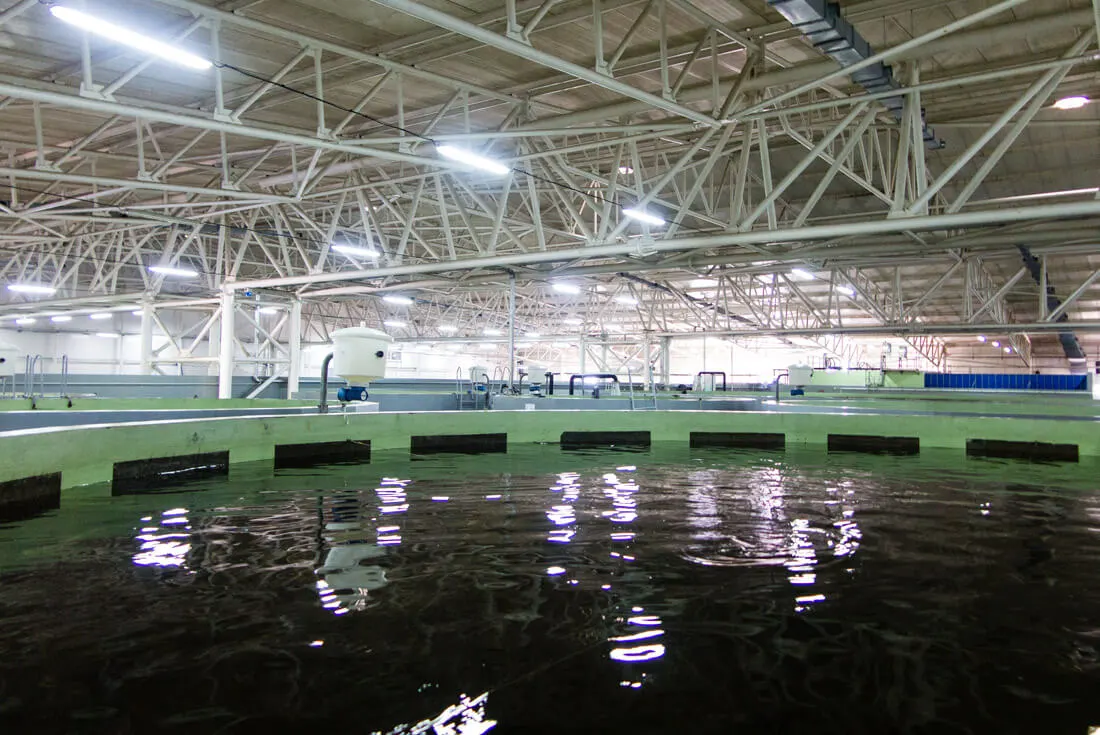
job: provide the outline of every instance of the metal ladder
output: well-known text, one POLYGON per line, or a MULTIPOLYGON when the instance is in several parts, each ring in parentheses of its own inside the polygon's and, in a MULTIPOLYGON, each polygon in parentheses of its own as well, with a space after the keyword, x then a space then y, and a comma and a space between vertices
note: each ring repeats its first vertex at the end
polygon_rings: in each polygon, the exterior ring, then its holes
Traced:
POLYGON ((484 382, 480 381, 475 382, 464 378, 463 368, 456 368, 456 400, 458 410, 475 410, 489 407, 491 385, 489 376, 483 373, 484 382), (479 385, 485 385, 485 392, 477 390, 479 385))

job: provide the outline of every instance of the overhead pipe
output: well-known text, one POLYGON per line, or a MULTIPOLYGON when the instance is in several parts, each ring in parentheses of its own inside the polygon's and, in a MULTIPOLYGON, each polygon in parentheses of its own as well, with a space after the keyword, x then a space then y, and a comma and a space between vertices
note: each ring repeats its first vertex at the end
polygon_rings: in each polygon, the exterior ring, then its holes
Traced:
MULTIPOLYGON (((910 60, 927 58, 937 54, 971 51, 975 48, 994 44, 1009 43, 1031 36, 1036 37, 1050 35, 1069 28, 1089 26, 1094 22, 1090 8, 1050 14, 990 27, 959 31, 947 37, 928 42, 894 55, 893 60, 910 60)), ((764 89, 802 83, 839 71, 842 65, 831 59, 767 72, 741 82, 739 74, 719 82, 719 97, 723 99, 736 84, 744 92, 759 91, 764 89)), ((528 125, 533 128, 578 125, 627 116, 646 111, 649 106, 631 101, 609 104, 583 111, 539 118, 528 125)), ((710 100, 714 93, 712 83, 707 82, 682 89, 677 97, 681 104, 710 100)))
MULTIPOLYGON (((890 218, 868 221, 818 225, 780 230, 761 229, 744 232, 724 232, 684 238, 646 242, 646 251, 670 252, 723 247, 763 245, 824 240, 835 238, 936 230, 951 230, 1045 219, 1062 220, 1100 215, 1100 199, 1077 202, 1050 204, 935 215, 890 218)), ((463 271, 492 267, 514 266, 628 255, 637 252, 639 245, 635 237, 624 242, 532 252, 458 259, 454 260, 251 280, 242 280, 226 283, 223 288, 236 290, 382 278, 392 276, 463 271)))
MULTIPOLYGON (((794 26, 799 29, 811 45, 840 64, 842 68, 858 64, 872 57, 871 46, 843 16, 838 4, 824 0, 768 0, 768 4, 782 15, 794 26)), ((856 70, 851 76, 852 80, 872 95, 899 90, 900 86, 894 77, 892 67, 880 61, 856 70)), ((901 94, 883 97, 879 100, 899 122, 902 117, 905 101, 901 94)), ((927 148, 936 149, 946 146, 944 141, 936 137, 933 129, 925 123, 923 108, 921 112, 922 136, 927 148)))

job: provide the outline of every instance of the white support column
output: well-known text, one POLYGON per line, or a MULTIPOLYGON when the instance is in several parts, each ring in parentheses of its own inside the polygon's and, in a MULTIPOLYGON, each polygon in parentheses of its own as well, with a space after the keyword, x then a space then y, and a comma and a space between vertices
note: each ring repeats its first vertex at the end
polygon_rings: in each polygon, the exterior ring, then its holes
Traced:
POLYGON ((152 333, 154 320, 153 311, 153 305, 151 301, 145 301, 142 306, 141 317, 140 348, 141 374, 150 376, 153 372, 153 360, 152 333))
POLYGON ((289 360, 287 390, 287 399, 295 399, 299 390, 299 386, 301 367, 301 322, 302 304, 300 300, 295 299, 291 304, 288 329, 289 351, 289 360))
POLYGON ((232 398, 232 383, 234 368, 234 340, 235 296, 233 289, 225 288, 221 296, 221 313, 220 336, 218 398, 223 399, 232 398))

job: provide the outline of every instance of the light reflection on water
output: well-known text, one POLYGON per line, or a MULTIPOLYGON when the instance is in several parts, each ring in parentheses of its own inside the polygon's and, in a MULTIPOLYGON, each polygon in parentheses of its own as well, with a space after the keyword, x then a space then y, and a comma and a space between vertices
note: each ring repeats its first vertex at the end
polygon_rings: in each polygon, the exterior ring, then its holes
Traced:
MULTIPOLYGON (((210 662, 270 646, 282 651, 262 665, 242 660, 240 672, 309 671, 350 701, 366 700, 357 727, 395 734, 484 732, 499 720, 506 731, 551 732, 552 708, 566 701, 580 731, 613 731, 602 724, 619 718, 628 732, 671 731, 664 710, 720 712, 728 692, 736 691, 747 722, 763 727, 780 711, 825 711, 837 726, 823 732, 861 732, 860 721, 843 719, 886 702, 904 703, 883 714, 876 732, 905 731, 904 722, 937 731, 938 718, 974 719, 968 729, 980 733, 1004 711, 983 702, 1006 695, 1014 706, 1083 708, 1100 677, 1094 610, 1100 606, 1100 583, 1091 580, 1100 561, 1100 501, 1032 486, 1020 492, 935 473, 880 473, 873 467, 814 467, 772 457, 732 461, 717 455, 662 465, 643 455, 629 467, 612 453, 576 462, 562 456, 544 470, 536 463, 481 475, 476 459, 450 459, 434 477, 418 475, 431 461, 397 472, 362 465, 315 490, 287 486, 263 495, 233 490, 208 501, 201 493, 127 500, 123 552, 130 577, 89 570, 97 602, 127 600, 135 630, 107 615, 101 624, 160 661, 182 666, 149 631, 233 629, 234 614, 258 618, 213 642, 193 680, 206 681, 210 662), (1007 670, 1029 672, 1024 683, 997 678, 1007 670), (492 718, 484 710, 490 692, 494 702, 492 718), (461 691, 485 694, 460 700, 461 691)), ((309 681, 298 678, 277 703, 323 698, 309 681)), ((7 602, 30 594, 29 582, 1 578, 7 602)), ((201 711, 210 695, 208 688, 188 699, 182 709, 201 711)), ((67 629, 58 617, 43 617, 51 636, 67 629)), ((79 616, 95 621, 86 603, 79 616)))

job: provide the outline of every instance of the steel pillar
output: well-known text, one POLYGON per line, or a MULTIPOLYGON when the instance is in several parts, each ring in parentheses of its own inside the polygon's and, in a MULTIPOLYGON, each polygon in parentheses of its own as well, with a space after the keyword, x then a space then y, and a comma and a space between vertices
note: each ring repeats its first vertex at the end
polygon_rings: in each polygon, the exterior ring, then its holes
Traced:
POLYGON ((301 324, 302 302, 296 299, 291 302, 288 327, 289 359, 287 389, 287 399, 296 398, 298 394, 301 369, 301 324))
POLYGON ((227 399, 232 398, 232 382, 234 370, 234 342, 235 294, 232 289, 226 288, 222 291, 221 300, 220 348, 218 356, 218 399, 227 399))
POLYGON ((153 362, 152 333, 154 320, 153 311, 153 306, 151 301, 145 301, 142 306, 141 315, 140 349, 141 359, 141 374, 146 375, 151 375, 153 371, 153 362))

